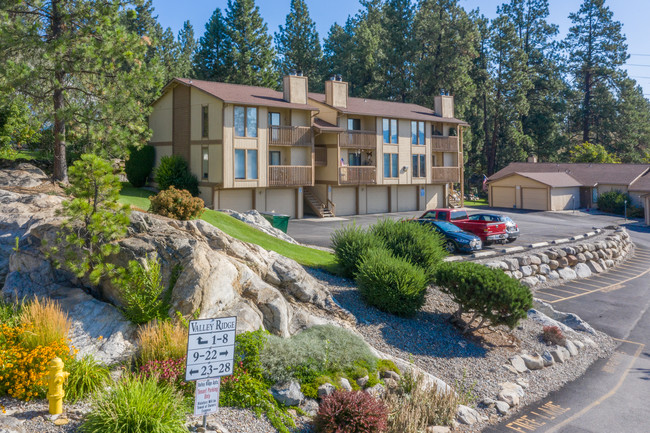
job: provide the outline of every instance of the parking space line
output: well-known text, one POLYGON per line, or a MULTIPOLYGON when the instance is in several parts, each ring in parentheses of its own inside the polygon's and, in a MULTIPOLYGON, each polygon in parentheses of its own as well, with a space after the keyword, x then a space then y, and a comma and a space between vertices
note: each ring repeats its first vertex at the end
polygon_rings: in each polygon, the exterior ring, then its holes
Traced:
MULTIPOLYGON (((578 294, 578 293, 561 289, 559 289, 555 287, 547 287, 543 290, 553 290, 562 292, 567 293, 573 295, 578 294)), ((564 287, 563 285, 562 287, 564 287)))
MULTIPOLYGON (((557 295, 543 291, 539 292, 536 293, 541 293, 545 295, 551 296, 562 299, 565 297, 558 295, 557 295)), ((546 290, 545 288, 544 290, 546 290)))
POLYGON ((627 282, 633 280, 642 276, 650 272, 650 268, 645 271, 635 276, 619 281, 617 281, 613 284, 588 292, 571 296, 561 299, 548 302, 551 303, 555 303, 572 299, 593 293, 598 292, 606 291, 611 288, 620 285, 622 285, 627 282))
MULTIPOLYGON (((599 288, 603 286, 589 283, 584 280, 581 280, 580 283, 581 284, 595 288, 599 288)), ((566 287, 580 290, 589 292, 592 289, 588 289, 586 288, 573 286, 569 285, 565 285, 564 287, 566 287)))

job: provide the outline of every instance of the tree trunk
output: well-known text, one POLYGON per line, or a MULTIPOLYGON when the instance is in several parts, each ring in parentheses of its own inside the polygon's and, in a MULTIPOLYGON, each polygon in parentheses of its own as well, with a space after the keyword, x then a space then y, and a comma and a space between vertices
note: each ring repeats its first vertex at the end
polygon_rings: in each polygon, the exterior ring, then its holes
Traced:
MULTIPOLYGON (((66 154, 65 133, 66 127, 62 112, 64 108, 65 102, 63 87, 66 73, 60 66, 55 72, 55 84, 53 94, 54 122, 53 128, 54 138, 53 180, 67 182, 67 169, 66 154)), ((52 10, 51 27, 52 39, 56 40, 62 35, 62 20, 59 2, 58 0, 52 0, 51 4, 52 10)))

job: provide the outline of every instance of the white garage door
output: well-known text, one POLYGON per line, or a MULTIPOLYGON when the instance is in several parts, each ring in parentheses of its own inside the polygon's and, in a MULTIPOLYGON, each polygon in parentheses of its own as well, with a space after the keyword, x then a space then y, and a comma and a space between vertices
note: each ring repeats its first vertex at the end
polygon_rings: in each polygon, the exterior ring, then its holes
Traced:
POLYGON ((515 187, 502 187, 494 186, 491 187, 492 199, 492 207, 513 208, 515 205, 515 187))
POLYGON ((356 188, 352 187, 346 188, 332 188, 332 200, 336 207, 335 212, 337 216, 356 215, 356 188))
POLYGON ((433 209, 440 208, 444 206, 444 185, 426 185, 426 209, 433 209))
POLYGON ((252 209, 252 189, 241 189, 239 190, 223 190, 219 192, 219 200, 218 207, 221 209, 231 209, 240 212, 244 212, 252 209))
POLYGON ((266 210, 270 212, 274 212, 289 215, 293 218, 295 218, 296 205, 295 201, 296 197, 296 191, 292 189, 270 189, 266 191, 266 210))
POLYGON ((417 204, 417 194, 418 188, 414 186, 398 186, 398 211, 414 211, 418 209, 417 204))
POLYGON ((522 188, 522 209, 539 210, 548 210, 548 202, 547 198, 548 194, 548 189, 528 188, 522 188))
POLYGON ((388 187, 367 187, 367 213, 371 214, 376 213, 386 213, 389 211, 388 192, 388 187))

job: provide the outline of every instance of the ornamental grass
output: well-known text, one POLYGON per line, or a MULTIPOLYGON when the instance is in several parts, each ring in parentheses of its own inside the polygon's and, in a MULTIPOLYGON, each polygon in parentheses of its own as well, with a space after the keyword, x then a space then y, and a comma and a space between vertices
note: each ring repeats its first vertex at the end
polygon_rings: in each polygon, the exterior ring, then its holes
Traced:
POLYGON ((182 324, 169 321, 154 321, 144 325, 139 328, 137 338, 139 342, 139 355, 140 365, 145 365, 152 361, 161 361, 171 359, 177 359, 185 357, 187 345, 188 331, 182 324))
POLYGON ((20 322, 23 332, 21 336, 21 342, 24 347, 31 349, 41 346, 47 346, 55 342, 66 341, 71 325, 70 321, 57 302, 50 299, 42 301, 36 298, 23 306, 20 315, 20 322))

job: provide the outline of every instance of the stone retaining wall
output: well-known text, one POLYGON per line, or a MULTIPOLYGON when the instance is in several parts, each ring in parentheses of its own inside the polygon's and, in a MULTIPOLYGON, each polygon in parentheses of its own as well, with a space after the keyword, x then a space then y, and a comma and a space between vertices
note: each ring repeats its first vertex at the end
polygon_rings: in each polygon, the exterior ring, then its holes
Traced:
POLYGON ((604 230, 603 235, 595 239, 544 249, 539 249, 520 254, 506 255, 484 262, 486 266, 503 270, 508 275, 531 287, 551 281, 562 280, 571 280, 579 278, 589 278, 592 274, 603 272, 621 263, 633 249, 629 234, 623 227, 614 229, 604 230))

